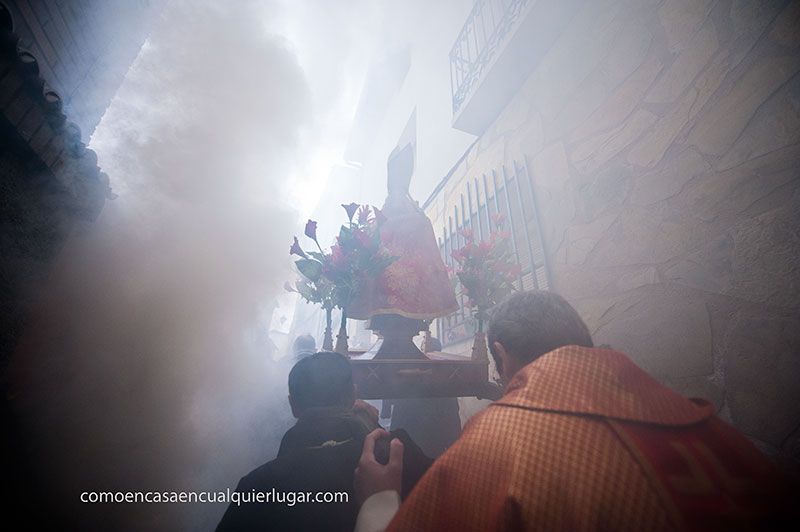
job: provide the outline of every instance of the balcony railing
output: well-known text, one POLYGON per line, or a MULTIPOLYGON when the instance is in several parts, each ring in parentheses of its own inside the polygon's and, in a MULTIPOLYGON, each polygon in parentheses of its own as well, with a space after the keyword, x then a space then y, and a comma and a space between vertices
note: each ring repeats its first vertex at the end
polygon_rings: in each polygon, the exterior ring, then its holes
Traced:
POLYGON ((474 5, 450 53, 450 65, 453 114, 457 113, 475 85, 477 84, 486 68, 492 60, 530 0, 476 0, 474 5))

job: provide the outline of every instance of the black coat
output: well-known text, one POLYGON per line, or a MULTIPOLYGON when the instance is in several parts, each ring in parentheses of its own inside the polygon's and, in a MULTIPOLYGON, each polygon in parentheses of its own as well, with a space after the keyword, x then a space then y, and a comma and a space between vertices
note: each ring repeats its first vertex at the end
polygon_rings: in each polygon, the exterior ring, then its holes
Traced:
MULTIPOLYGON (((347 502, 321 503, 298 503, 293 506, 279 502, 230 504, 217 528, 217 532, 260 530, 293 531, 353 531, 359 507, 353 496, 353 477, 362 449, 364 437, 377 426, 350 411, 342 409, 315 409, 304 414, 284 436, 276 459, 257 468, 241 479, 235 491, 247 494, 254 490, 269 493, 273 491, 282 492, 342 492, 347 494, 347 502)), ((407 493, 432 462, 402 433, 397 435, 405 442, 403 492, 407 493)))
POLYGON ((442 454, 457 440, 461 433, 461 425, 458 402, 457 398, 448 398, 420 398, 398 399, 392 401, 393 405, 390 426, 393 432, 403 428, 425 454, 436 459, 442 454))

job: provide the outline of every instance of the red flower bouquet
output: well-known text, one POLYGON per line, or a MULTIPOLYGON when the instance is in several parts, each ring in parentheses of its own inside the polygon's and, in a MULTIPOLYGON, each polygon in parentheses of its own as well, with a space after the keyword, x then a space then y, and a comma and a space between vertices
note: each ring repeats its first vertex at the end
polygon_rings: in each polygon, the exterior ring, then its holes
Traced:
POLYGON ((488 318, 488 311, 515 289, 514 283, 519 276, 520 268, 513 260, 509 234, 503 230, 504 216, 500 214, 493 217, 496 229, 484 241, 476 242, 472 231, 464 228, 459 232, 465 241, 464 246, 452 252, 452 257, 456 261, 455 274, 462 295, 466 297, 466 306, 471 309, 473 317, 477 320, 477 331, 482 334, 484 321, 488 318))
MULTIPOLYGON (((385 219, 379 209, 365 205, 351 204, 342 206, 348 214, 348 223, 342 226, 335 243, 327 254, 321 247, 316 236, 317 223, 312 220, 308 221, 305 228, 305 235, 314 241, 319 251, 303 251, 296 236, 290 248, 290 255, 296 255, 300 257, 295 263, 303 278, 294 285, 298 293, 309 302, 321 304, 330 317, 330 309, 337 307, 342 309, 342 326, 340 332, 340 338, 346 324, 347 307, 368 279, 378 276, 395 258, 388 255, 381 245, 380 236, 380 227, 385 219)), ((337 351, 341 347, 337 343, 337 351)))
POLYGON ((396 258, 388 255, 381 245, 380 232, 383 216, 379 209, 365 205, 355 208, 351 205, 343 205, 348 212, 349 223, 341 227, 339 235, 331 249, 330 260, 323 263, 322 274, 334 284, 334 298, 340 308, 346 309, 368 278, 375 278, 396 258))

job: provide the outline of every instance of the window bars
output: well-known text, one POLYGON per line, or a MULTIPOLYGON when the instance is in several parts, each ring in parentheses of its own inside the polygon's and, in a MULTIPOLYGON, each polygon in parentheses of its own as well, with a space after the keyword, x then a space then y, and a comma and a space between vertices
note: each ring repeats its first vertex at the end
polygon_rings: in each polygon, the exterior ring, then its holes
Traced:
MULTIPOLYGON (((451 268, 456 267, 451 253, 465 244, 463 236, 458 233, 462 229, 472 229, 476 241, 487 239, 490 232, 495 229, 492 217, 499 212, 506 216, 505 228, 509 231, 513 254, 522 271, 514 286, 519 290, 549 289, 549 278, 536 200, 527 165, 514 161, 510 167, 503 166, 489 173, 467 179, 464 190, 448 208, 451 212, 442 228, 442 236, 437 240, 445 262, 451 268)), ((460 309, 449 316, 436 320, 436 332, 445 347, 472 337, 474 326, 469 310, 465 308, 463 295, 457 294, 460 309)))

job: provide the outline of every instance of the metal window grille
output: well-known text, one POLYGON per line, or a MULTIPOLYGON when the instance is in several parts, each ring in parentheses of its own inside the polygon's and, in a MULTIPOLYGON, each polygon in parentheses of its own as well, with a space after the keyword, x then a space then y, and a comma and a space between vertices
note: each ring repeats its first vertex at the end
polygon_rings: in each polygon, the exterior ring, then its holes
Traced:
MULTIPOLYGON (((537 208, 532 182, 526 164, 514 161, 510 167, 503 166, 488 173, 467 179, 464 188, 454 205, 438 240, 441 253, 446 264, 451 267, 457 266, 451 253, 464 245, 463 238, 458 232, 463 228, 471 228, 477 241, 485 240, 496 228, 492 218, 497 212, 502 213, 506 216, 505 228, 509 231, 514 256, 522 271, 514 286, 520 290, 549 288, 548 273, 537 208)), ((465 308, 463 297, 457 293, 460 309, 449 316, 436 320, 436 331, 444 346, 451 345, 471 337, 474 333, 474 325, 469 309, 465 308)))

